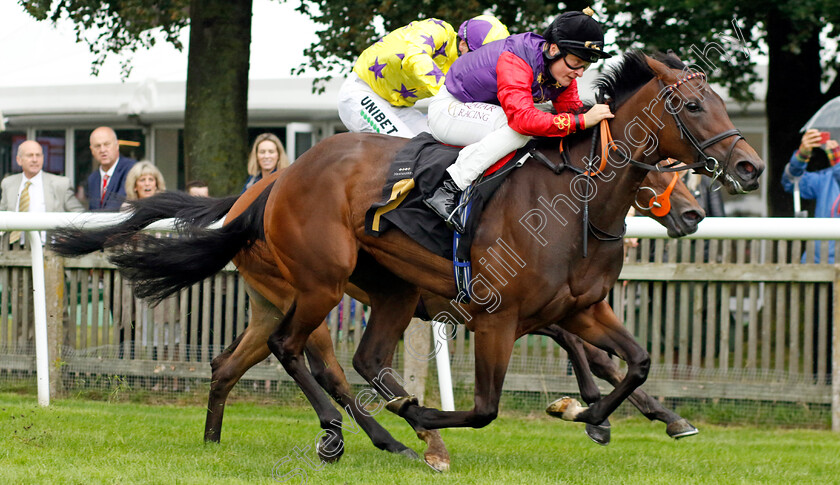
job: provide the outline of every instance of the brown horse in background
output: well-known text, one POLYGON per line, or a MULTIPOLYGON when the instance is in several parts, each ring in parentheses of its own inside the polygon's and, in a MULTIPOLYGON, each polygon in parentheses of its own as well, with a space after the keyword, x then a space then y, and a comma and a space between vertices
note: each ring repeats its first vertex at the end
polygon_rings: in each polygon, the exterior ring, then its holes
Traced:
MULTIPOLYGON (((645 379, 650 358, 618 321, 596 328, 584 311, 602 300, 617 278, 622 263, 621 232, 624 217, 646 172, 656 161, 668 157, 689 161, 702 154, 702 171, 720 177, 731 190, 753 190, 764 164, 732 126, 721 99, 698 77, 680 78, 683 66, 671 58, 668 65, 639 54, 629 54, 620 67, 600 80, 617 102, 616 116, 610 124, 617 143, 627 148, 619 162, 601 166, 597 174, 588 166, 583 180, 567 169, 553 176, 538 164, 527 164, 509 176, 487 208, 471 248, 476 280, 485 286, 475 293, 464 317, 476 340, 475 407, 469 411, 444 412, 419 406, 384 369, 389 367, 396 344, 415 309, 421 288, 451 299, 455 294, 450 262, 431 254, 396 230, 377 238, 364 235, 364 212, 380 195, 388 163, 402 142, 382 136, 338 135, 318 144, 278 178, 267 200, 258 200, 216 234, 196 230, 186 240, 152 240, 143 238, 136 251, 126 251, 114 257, 147 296, 158 298, 178 289, 186 271, 190 278, 201 275, 253 245, 263 235, 280 274, 295 289, 294 300, 268 345, 322 416, 336 410, 314 392, 317 383, 300 359, 307 340, 352 281, 369 295, 373 312, 353 362, 357 370, 389 400, 388 408, 403 416, 417 431, 454 426, 483 427, 495 418, 507 364, 516 338, 559 321, 570 331, 602 349, 616 353, 628 363, 628 372, 612 392, 585 410, 565 399, 558 410, 566 418, 598 425, 645 379), (539 232, 523 230, 522 220, 534 214, 539 203, 557 223, 538 226, 539 232), (494 257, 504 250, 509 278, 497 289, 485 275, 499 276, 494 257), (589 258, 582 258, 582 241, 589 244, 589 258)), ((586 144, 580 139, 565 147, 572 160, 585 159, 586 144)), ((547 145, 541 151, 552 163, 560 164, 556 146, 547 145)))

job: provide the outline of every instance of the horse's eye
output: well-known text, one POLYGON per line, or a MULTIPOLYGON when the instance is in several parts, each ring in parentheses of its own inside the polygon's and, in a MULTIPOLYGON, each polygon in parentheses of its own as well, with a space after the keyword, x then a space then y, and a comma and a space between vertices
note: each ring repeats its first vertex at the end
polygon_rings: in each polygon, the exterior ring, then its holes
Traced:
POLYGON ((691 101, 693 102, 689 102, 685 105, 687 109, 691 112, 697 112, 702 110, 702 109, 699 103, 695 102, 691 101))

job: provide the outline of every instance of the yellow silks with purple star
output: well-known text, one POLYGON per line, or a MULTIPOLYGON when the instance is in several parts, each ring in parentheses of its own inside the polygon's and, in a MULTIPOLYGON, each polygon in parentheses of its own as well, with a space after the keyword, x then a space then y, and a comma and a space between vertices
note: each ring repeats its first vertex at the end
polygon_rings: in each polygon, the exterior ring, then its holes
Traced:
POLYGON ((352 70, 371 87, 375 93, 395 106, 413 106, 417 100, 433 96, 437 93, 444 82, 446 72, 457 57, 457 37, 450 23, 437 19, 427 19, 420 21, 415 21, 390 33, 366 49, 360 56, 352 70))

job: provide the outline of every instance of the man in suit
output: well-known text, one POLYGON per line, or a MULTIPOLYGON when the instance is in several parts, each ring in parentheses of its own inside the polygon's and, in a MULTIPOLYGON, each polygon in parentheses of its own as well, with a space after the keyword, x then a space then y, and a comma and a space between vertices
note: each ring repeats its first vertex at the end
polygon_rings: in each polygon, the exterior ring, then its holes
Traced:
MULTIPOLYGON (((17 163, 22 169, 22 173, 11 175, 2 180, 2 196, 0 196, 0 211, 55 212, 81 212, 85 209, 74 195, 73 187, 68 178, 48 173, 42 171, 44 160, 43 149, 37 141, 27 140, 18 147, 16 159, 17 163)), ((17 242, 20 238, 20 232, 12 231, 11 242, 17 242)))
POLYGON ((94 170, 88 178, 89 210, 118 211, 125 199, 126 194, 125 179, 129 171, 136 161, 129 158, 120 156, 117 135, 111 127, 99 127, 92 132, 90 138, 90 147, 93 157, 99 164, 99 168, 94 170))

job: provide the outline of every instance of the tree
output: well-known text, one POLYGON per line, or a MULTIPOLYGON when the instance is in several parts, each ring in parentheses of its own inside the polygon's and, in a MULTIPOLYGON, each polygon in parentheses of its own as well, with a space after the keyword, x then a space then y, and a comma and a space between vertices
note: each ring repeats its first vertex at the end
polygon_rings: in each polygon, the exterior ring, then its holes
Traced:
POLYGON ((86 43, 96 57, 91 66, 95 75, 109 54, 129 54, 128 58, 121 63, 124 77, 131 73, 130 53, 153 46, 161 37, 179 49, 183 48, 178 38, 181 29, 191 23, 185 117, 184 147, 187 178, 207 179, 214 196, 238 192, 244 161, 247 157, 247 111, 248 73, 250 52, 251 0, 64 0, 60 2, 49 0, 20 0, 20 4, 36 19, 56 21, 65 17, 74 22, 77 41, 86 43))
POLYGON ((189 178, 207 180, 212 194, 217 195, 238 193, 241 189, 242 175, 248 151, 247 122, 247 106, 252 4, 251 0, 191 0, 191 23, 184 136, 185 150, 185 167, 189 178))
MULTIPOLYGON (((298 75, 311 70, 317 73, 314 89, 322 90, 324 81, 331 79, 335 74, 346 75, 352 69, 352 64, 362 51, 385 34, 414 20, 428 18, 438 18, 448 21, 456 31, 461 22, 485 12, 495 15, 513 31, 542 31, 550 20, 560 12, 555 3, 544 0, 467 0, 460 2, 433 0, 421 2, 395 2, 391 0, 301 0, 303 4, 297 9, 322 26, 316 32, 319 40, 304 51, 308 61, 292 72, 298 75)), ((585 0, 573 0, 565 3, 567 9, 581 10, 592 2, 585 0)))

